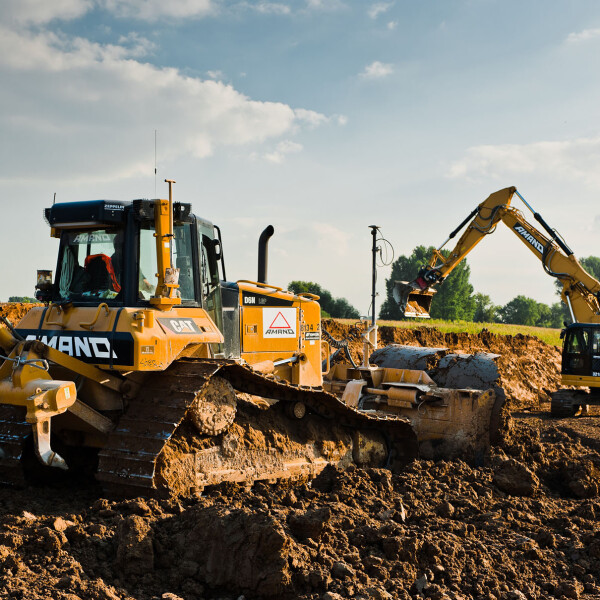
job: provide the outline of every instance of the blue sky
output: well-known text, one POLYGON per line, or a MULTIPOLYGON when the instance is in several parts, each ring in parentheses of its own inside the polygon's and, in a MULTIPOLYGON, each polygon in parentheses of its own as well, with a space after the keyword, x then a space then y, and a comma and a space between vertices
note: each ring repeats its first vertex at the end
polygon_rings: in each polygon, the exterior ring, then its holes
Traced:
MULTIPOLYGON (((33 293, 36 268, 55 268, 56 245, 40 215, 56 191, 58 200, 150 198, 167 194, 163 178, 176 178, 175 199, 192 203, 196 213, 220 225, 223 232, 228 275, 232 279, 255 278, 257 238, 265 225, 274 224, 269 281, 284 285, 295 279, 314 280, 367 313, 370 300, 370 224, 379 224, 398 254, 408 254, 416 244, 438 245, 472 208, 495 190, 514 184, 543 217, 560 231, 578 256, 598 255, 600 170, 599 93, 600 7, 596 1, 399 0, 382 2, 338 0, 243 1, 239 0, 4 0, 0 5, 0 185, 5 231, 0 299, 33 293), (154 178, 154 130, 158 131, 158 180, 154 178)), ((512 233, 499 229, 469 256, 474 287, 501 305, 520 293, 548 303, 555 301, 552 280, 512 233)), ((380 293, 389 268, 379 273, 380 293)))

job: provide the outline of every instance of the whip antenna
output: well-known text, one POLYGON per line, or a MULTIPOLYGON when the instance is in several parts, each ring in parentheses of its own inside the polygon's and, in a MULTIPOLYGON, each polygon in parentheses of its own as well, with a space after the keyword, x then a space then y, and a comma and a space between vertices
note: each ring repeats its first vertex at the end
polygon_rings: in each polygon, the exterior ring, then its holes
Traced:
POLYGON ((154 135, 154 163, 155 185, 155 191, 154 196, 156 199, 157 193, 157 131, 155 128, 154 135))

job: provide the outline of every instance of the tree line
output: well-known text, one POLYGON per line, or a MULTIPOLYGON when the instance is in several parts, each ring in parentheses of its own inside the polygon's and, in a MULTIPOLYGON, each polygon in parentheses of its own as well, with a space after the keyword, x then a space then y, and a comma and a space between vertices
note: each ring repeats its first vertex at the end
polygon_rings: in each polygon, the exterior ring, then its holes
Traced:
MULTIPOLYGON (((495 305, 489 295, 476 292, 470 281, 470 268, 466 260, 462 260, 441 285, 436 286, 437 292, 432 302, 430 314, 432 318, 453 321, 460 320, 476 322, 501 323, 543 327, 560 328, 571 319, 567 308, 560 300, 549 305, 523 295, 518 295, 504 305, 495 305)), ((400 256, 392 265, 391 275, 386 281, 386 295, 379 312, 379 318, 389 320, 402 320, 404 317, 393 297, 393 289, 395 281, 412 281, 423 266, 427 264, 434 247, 417 246, 410 256, 400 256)), ((314 282, 292 281, 287 288, 295 293, 308 292, 320 296, 322 316, 340 318, 359 318, 360 312, 344 298, 334 298, 330 292, 314 282)), ((600 257, 591 256, 578 260, 584 269, 594 277, 600 280, 600 257)), ((557 294, 560 295, 561 283, 555 280, 557 294)))
MULTIPOLYGON (((461 320, 477 322, 494 322, 532 326, 559 328, 570 319, 567 307, 560 301, 549 305, 523 295, 518 295, 504 305, 495 305, 488 295, 475 292, 470 280, 470 269, 466 260, 462 260, 441 285, 436 286, 437 292, 432 302, 430 314, 432 318, 447 320, 461 320)), ((401 256, 393 263, 390 278, 386 280, 386 297, 379 315, 381 319, 398 320, 404 318, 393 298, 392 291, 396 281, 410 281, 414 279, 420 268, 427 264, 434 247, 417 246, 410 256, 401 256)), ((594 277, 600 280, 600 258, 591 256, 578 260, 584 269, 594 277)), ((557 293, 560 296, 561 285, 557 279, 555 282, 557 293)))

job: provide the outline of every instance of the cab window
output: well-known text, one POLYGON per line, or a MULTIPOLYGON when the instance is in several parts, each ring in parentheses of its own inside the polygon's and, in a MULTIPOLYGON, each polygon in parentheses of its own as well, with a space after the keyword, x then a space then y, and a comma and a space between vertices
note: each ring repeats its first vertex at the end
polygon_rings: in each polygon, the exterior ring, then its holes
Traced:
MULTIPOLYGON (((172 259, 174 267, 180 269, 179 280, 179 291, 183 303, 196 302, 195 291, 195 282, 193 266, 192 237, 191 224, 174 225, 173 252, 172 259)), ((141 299, 148 300, 154 293, 158 283, 157 272, 157 251, 154 225, 148 224, 140 230, 139 264, 138 279, 138 294, 141 299)))
POLYGON ((57 286, 60 300, 78 300, 115 299, 121 292, 121 279, 123 263, 122 253, 123 239, 123 234, 121 230, 96 229, 81 231, 63 232, 59 254, 59 264, 57 286))
POLYGON ((570 331, 565 344, 566 353, 575 354, 587 353, 589 345, 589 331, 585 329, 577 329, 570 331))

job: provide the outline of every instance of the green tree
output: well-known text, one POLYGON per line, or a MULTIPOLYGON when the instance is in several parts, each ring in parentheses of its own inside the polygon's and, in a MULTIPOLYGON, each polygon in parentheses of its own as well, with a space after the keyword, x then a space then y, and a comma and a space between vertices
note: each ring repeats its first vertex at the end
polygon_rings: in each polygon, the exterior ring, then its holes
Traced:
POLYGON ((21 297, 22 296, 13 296, 9 297, 8 302, 23 303, 37 303, 38 301, 34 298, 29 297, 25 296, 21 297))
POLYGON ((473 316, 473 321, 475 322, 490 323, 497 322, 499 318, 498 311, 499 307, 493 304, 489 295, 479 293, 475 293, 473 297, 475 304, 475 310, 473 316))
POLYGON ((520 295, 509 302, 504 306, 499 308, 498 312, 502 322, 506 323, 530 326, 559 328, 563 326, 564 316, 563 311, 563 307, 561 303, 555 303, 550 306, 527 297, 520 295))
POLYGON ((334 298, 331 292, 323 288, 318 284, 313 282, 299 281, 292 281, 288 286, 289 290, 297 294, 302 292, 315 294, 320 297, 319 302, 321 309, 321 316, 326 317, 357 319, 361 317, 358 310, 351 305, 345 298, 334 298))
POLYGON ((499 313, 503 323, 516 324, 530 326, 536 326, 540 316, 540 312, 538 306, 539 303, 533 299, 520 295, 510 301, 504 306, 499 309, 499 313))
MULTIPOLYGON (((469 281, 470 275, 470 268, 464 259, 452 272, 442 284, 436 286, 437 292, 433 299, 430 314, 432 318, 451 320, 472 320, 475 309, 475 301, 473 295, 473 288, 469 281)), ((386 280, 386 298, 382 305, 379 318, 396 320, 404 318, 400 311, 398 306, 393 297, 393 289, 395 281, 411 281, 415 279, 419 270, 427 264, 434 247, 417 246, 410 256, 401 256, 393 263, 390 278, 386 280)))
POLYGON ((570 321, 569 317, 567 313, 567 307, 561 302, 555 302, 550 307, 550 315, 548 327, 556 328, 560 328, 564 327, 564 323, 570 321))

